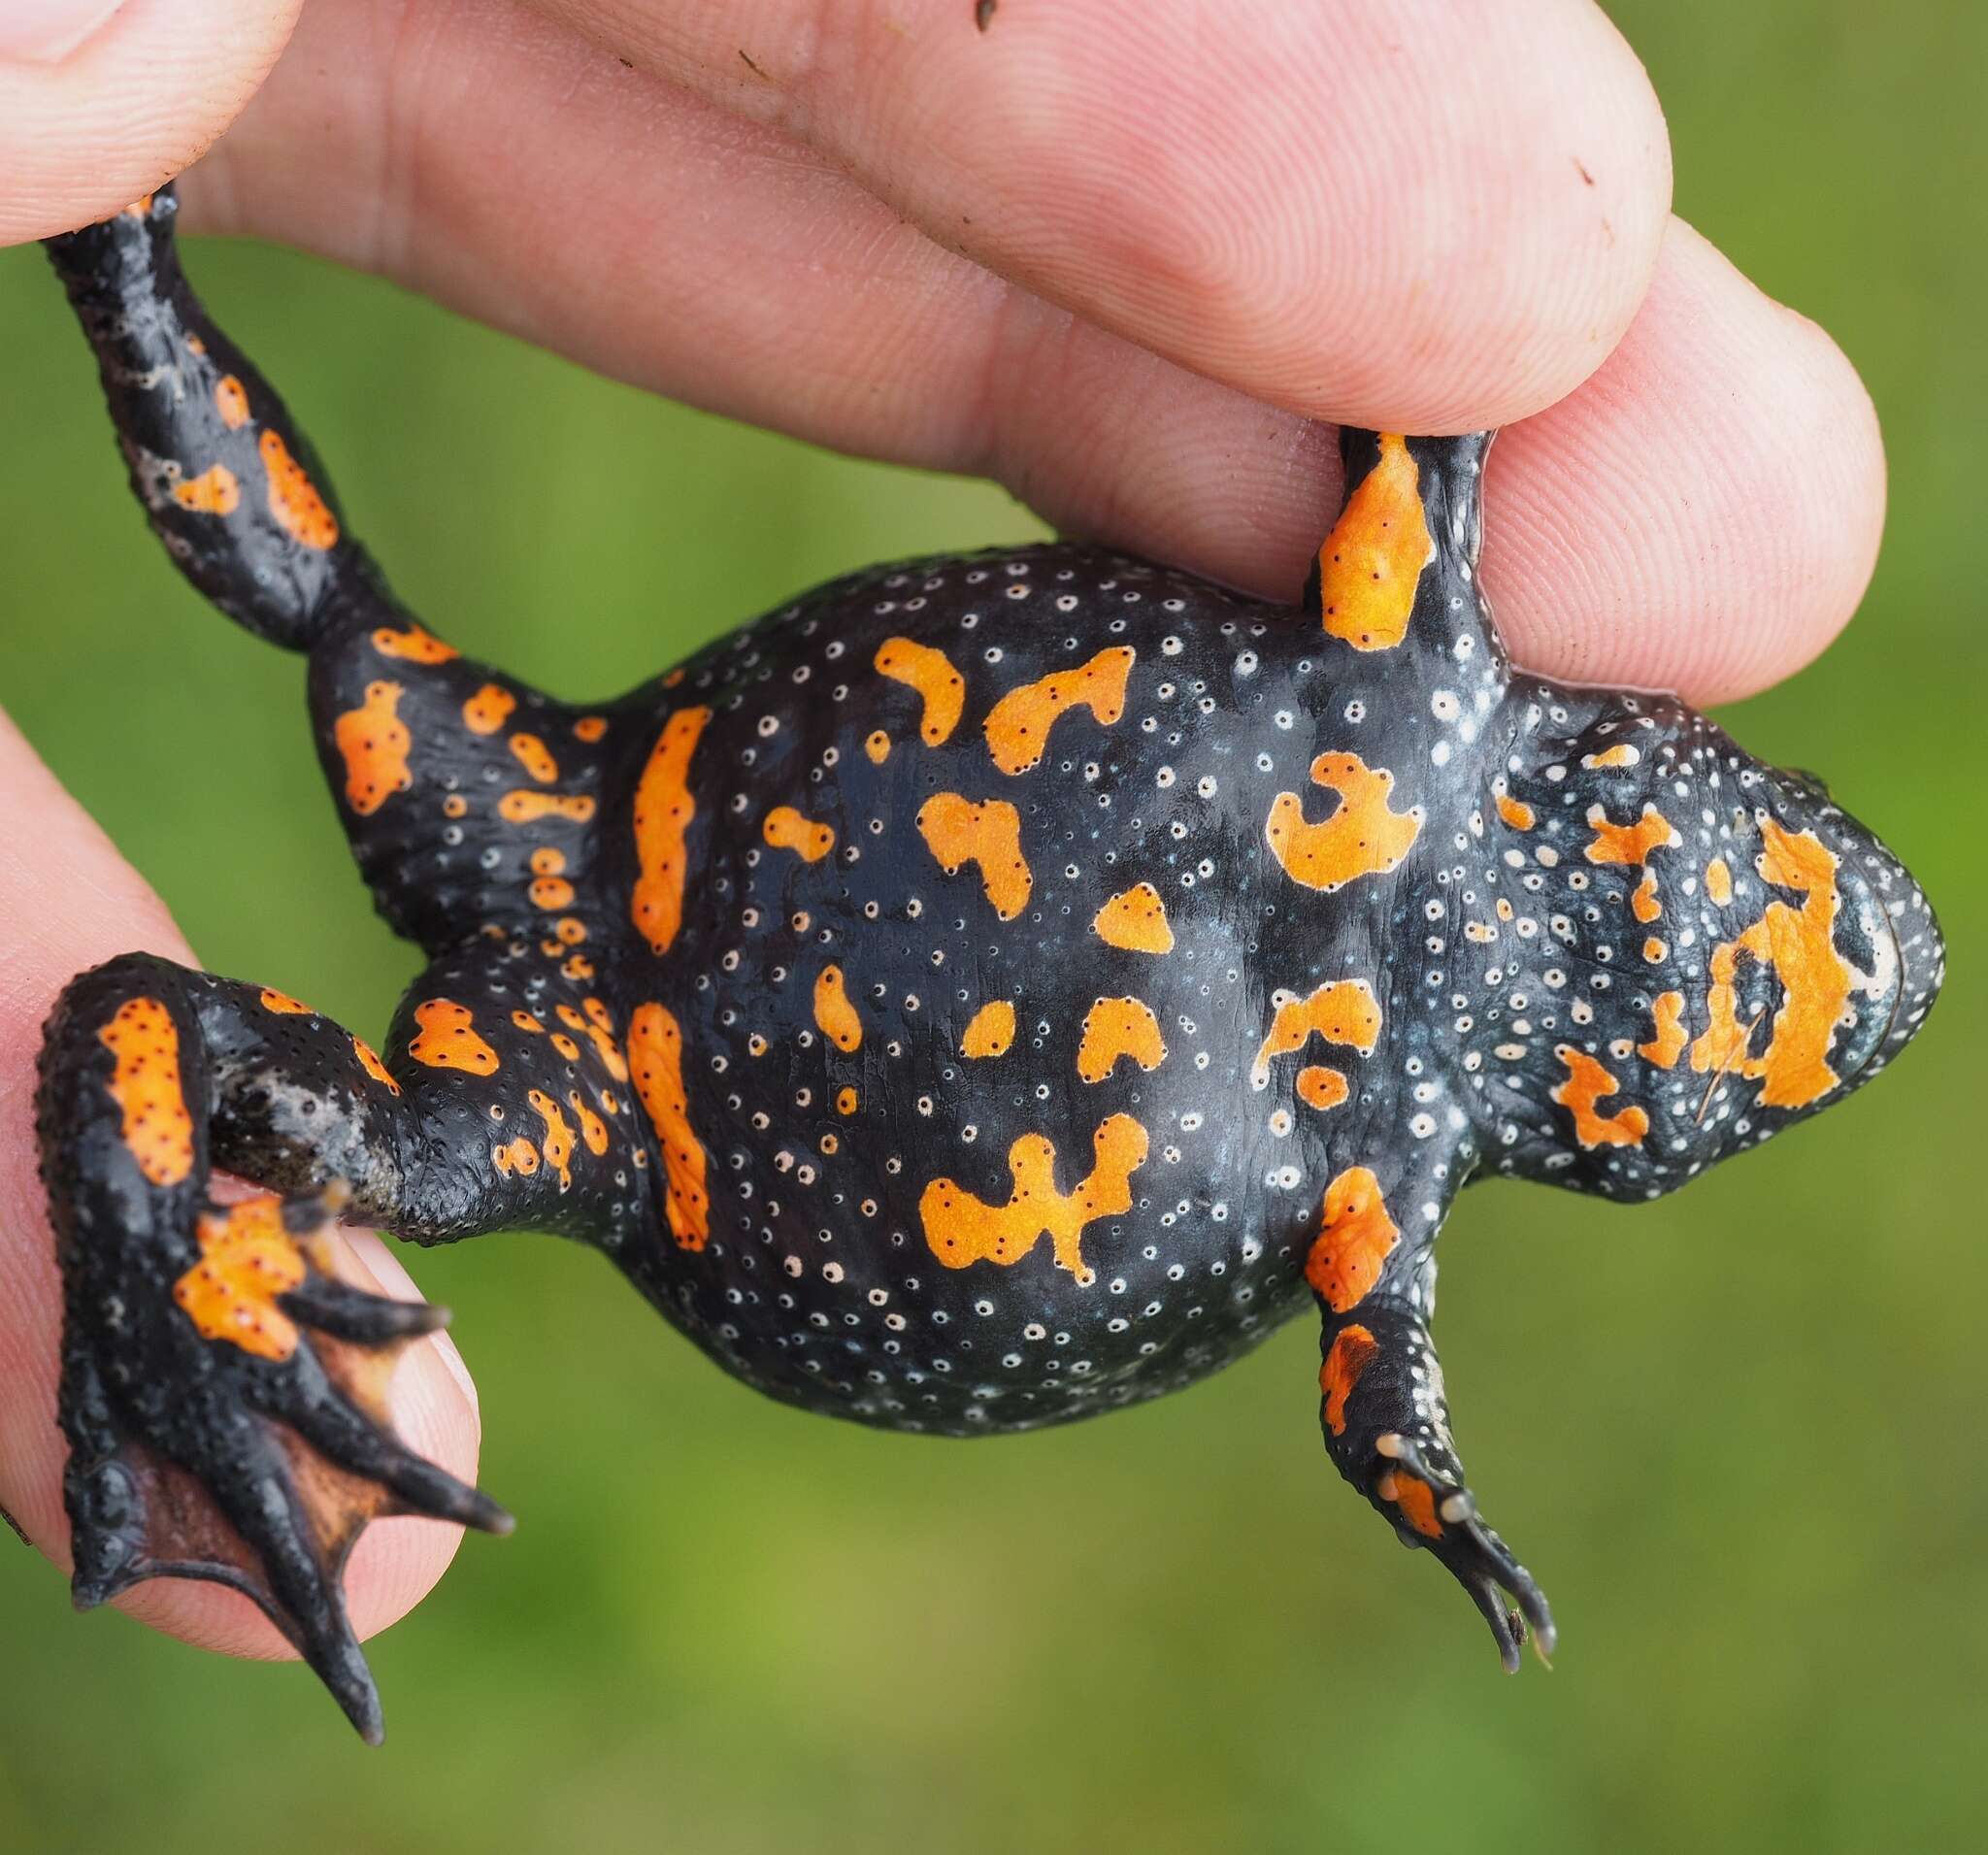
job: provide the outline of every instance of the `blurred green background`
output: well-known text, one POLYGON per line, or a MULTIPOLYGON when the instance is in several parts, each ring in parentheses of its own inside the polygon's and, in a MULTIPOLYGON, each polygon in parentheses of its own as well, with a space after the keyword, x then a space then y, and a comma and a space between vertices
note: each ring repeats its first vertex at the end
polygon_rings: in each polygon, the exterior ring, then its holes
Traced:
MULTIPOLYGON (((1375 1848, 1428 1840, 1474 1850, 1923 1846, 1980 1838, 1988 1656, 1988 1261, 1975 1168, 1988 946, 1977 790, 1985 672, 1980 457, 1988 429, 1982 8, 1842 0, 1635 0, 1612 9, 1653 71, 1674 132, 1678 207, 1766 288, 1826 324, 1864 372, 1887 428, 1894 490, 1885 555, 1860 620, 1818 667, 1724 717, 1758 753, 1826 770, 1839 796, 1884 830, 1942 909, 1954 954, 1946 1002, 1900 1071, 1833 1114, 1657 1207, 1621 1210, 1521 1185, 1471 1193, 1445 1244, 1442 1342, 1476 1486, 1552 1594, 1565 1642, 1556 1671, 1501 1678, 1480 1623, 1435 1565, 1407 1558, 1327 1467, 1315 1430, 1315 1336, 1306 1320, 1195 1394, 1058 1433, 959 1445, 874 1435, 779 1409, 722 1379, 594 1260, 534 1238, 409 1257, 480 1375, 486 1485, 522 1516, 513 1540, 471 1540, 438 1594, 371 1649, 391 1721, 387 1748, 366 1753, 301 1670, 222 1663, 105 1613, 78 1621, 48 1566, 0 1540, 0 1847, 202 1849, 260 1828, 295 1851, 638 1846, 691 1850, 1375 1848)), ((363 280, 270 249, 208 245, 190 262, 212 304, 302 414, 365 535, 414 606, 453 641, 569 696, 617 689, 796 588, 874 557, 1027 536, 1033 522, 997 491, 842 461, 643 398, 363 280)), ((300 716, 300 666, 209 614, 170 571, 129 505, 84 352, 37 252, 0 253, 6 626, 0 695, 50 761, 163 893, 211 966, 282 986, 375 1034, 414 963, 368 911, 300 716)))

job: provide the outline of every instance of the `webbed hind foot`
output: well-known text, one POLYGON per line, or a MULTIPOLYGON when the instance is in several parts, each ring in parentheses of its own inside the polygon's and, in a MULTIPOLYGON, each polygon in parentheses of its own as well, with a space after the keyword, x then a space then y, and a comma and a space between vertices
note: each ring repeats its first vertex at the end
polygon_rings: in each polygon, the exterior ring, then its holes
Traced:
POLYGON ((386 1384, 403 1345, 447 1324, 446 1309, 368 1294, 334 1274, 329 1216, 345 1195, 337 1190, 282 1201, 270 1194, 199 1212, 193 1225, 200 1257, 179 1274, 134 1266, 95 1321, 72 1299, 60 1410, 73 1449, 65 1487, 74 1534, 74 1599, 90 1608, 146 1577, 180 1576, 219 1581, 249 1595, 296 1647, 370 1743, 382 1737, 379 1695, 347 1615, 341 1576, 349 1549, 372 1519, 417 1513, 503 1534, 513 1523, 502 1507, 407 1448, 387 1416, 386 1384))

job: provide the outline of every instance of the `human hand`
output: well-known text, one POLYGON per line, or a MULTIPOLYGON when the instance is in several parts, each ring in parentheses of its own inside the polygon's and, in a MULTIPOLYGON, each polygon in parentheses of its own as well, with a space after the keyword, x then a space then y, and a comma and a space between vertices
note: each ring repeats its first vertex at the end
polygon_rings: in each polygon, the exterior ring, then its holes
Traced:
MULTIPOLYGON (((1273 593, 1294 592, 1337 494, 1337 458, 1316 418, 1431 431, 1524 420, 1503 440, 1488 483, 1491 593, 1519 660, 1565 677, 1675 684, 1702 701, 1763 685, 1812 655, 1849 613, 1869 573, 1882 510, 1882 466, 1868 400, 1828 339, 1763 298, 1668 213, 1663 123, 1635 60, 1587 0, 1450 4, 1341 0, 1298 10, 1274 0, 1004 0, 983 36, 966 0, 829 9, 793 0, 574 0, 540 17, 487 0, 319 0, 255 103, 183 187, 188 226, 282 236, 385 274, 613 373, 855 451, 998 475, 1054 521, 1273 593)), ((186 957, 154 900, 15 743, 0 752, 0 905, 19 927, 0 998, 0 1203, 12 1332, 0 1335, 0 1499, 58 1552, 60 1442, 50 1420, 56 1296, 28 1140, 32 1055, 49 1000, 78 966, 136 946, 186 957)), ((21 108, 41 74, 0 64, 0 166, 9 232, 23 237, 106 214, 158 182, 222 121, 291 9, 239 5, 232 35, 164 0, 144 0, 57 65, 65 108, 21 108), (177 15, 179 50, 115 48, 177 15), (164 122, 144 161, 124 124, 164 122), (184 60, 238 58, 225 82, 184 60), (118 83, 82 68, 117 55, 118 83)), ((448 1530, 402 1523, 368 1535, 349 1578, 361 1633, 411 1605, 447 1563, 448 1530)), ((129 1607, 176 1631, 241 1650, 275 1640, 229 1593, 151 1585, 129 1607)), ((460 1475, 474 1462, 474 1406, 436 1354, 410 1439, 460 1475)))

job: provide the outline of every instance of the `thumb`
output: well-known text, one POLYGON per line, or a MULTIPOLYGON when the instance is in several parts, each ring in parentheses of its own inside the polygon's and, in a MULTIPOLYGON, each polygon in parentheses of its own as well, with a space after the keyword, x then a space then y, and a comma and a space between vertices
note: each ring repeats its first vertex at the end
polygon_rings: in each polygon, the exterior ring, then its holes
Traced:
POLYGON ((14 245, 101 219, 169 180, 204 152, 253 95, 289 38, 302 0, 0 0, 0 246, 14 245))

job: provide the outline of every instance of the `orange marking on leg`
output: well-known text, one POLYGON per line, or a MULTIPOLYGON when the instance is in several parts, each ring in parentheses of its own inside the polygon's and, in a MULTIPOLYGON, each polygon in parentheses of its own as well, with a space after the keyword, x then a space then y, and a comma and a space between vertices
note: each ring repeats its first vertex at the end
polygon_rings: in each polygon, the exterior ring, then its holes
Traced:
POLYGON ((1378 461, 1354 490, 1319 552, 1322 620, 1326 632, 1364 651, 1397 646, 1406 635, 1420 576, 1436 552, 1420 497, 1418 466, 1400 434, 1381 434, 1378 461))
POLYGON ((1007 1000, 994 1000, 983 1005, 976 1012, 964 1031, 960 1044, 962 1056, 973 1059, 992 1059, 1004 1055, 1012 1044, 1015 1029, 1015 1013, 1013 1004, 1007 1000))
POLYGON ((1121 949, 1163 955, 1171 951, 1176 943, 1161 895, 1150 882, 1142 882, 1110 898, 1093 918, 1092 929, 1105 944, 1121 949))
POLYGON ((1638 1053, 1658 1067, 1668 1070, 1673 1067, 1688 1041, 1681 1019, 1685 1002, 1682 992, 1673 990, 1661 994, 1652 1002, 1653 1036, 1650 1041, 1638 1045, 1638 1053))
POLYGON ((526 789, 515 789, 504 795, 498 806, 499 815, 509 822, 517 823, 533 822, 547 816, 559 816, 575 822, 585 822, 593 816, 597 804, 592 796, 547 793, 526 789))
POLYGON ((141 997, 127 1000, 98 1032, 99 1041, 115 1055, 115 1068, 107 1087, 122 1112, 121 1137, 144 1176, 153 1186, 166 1187, 184 1181, 193 1168, 193 1127, 181 1077, 178 1030, 166 1006, 156 998, 141 997))
POLYGON ((528 887, 528 896, 535 907, 547 911, 554 911, 571 907, 575 897, 574 885, 563 878, 547 876, 535 878, 528 887))
POLYGON ((1272 1024, 1251 1065, 1250 1083, 1257 1090, 1269 1085, 1272 1060, 1303 1049, 1314 1034, 1327 1042, 1355 1048, 1364 1056, 1373 1054, 1381 1029, 1381 1012, 1374 991, 1365 980, 1327 981, 1303 998, 1287 997, 1276 1006, 1272 1024))
POLYGON ((1000 918, 1008 921, 1022 911, 1032 890, 1033 878, 1020 846, 1020 817, 1014 806, 999 799, 977 804, 953 792, 944 792, 927 801, 917 814, 916 825, 932 854, 950 877, 968 862, 978 864, 985 895, 1000 918))
POLYGON ((588 1150, 598 1157, 606 1153, 609 1143, 609 1133, 606 1123, 577 1090, 569 1091, 568 1101, 580 1121, 581 1138, 588 1150))
POLYGON ((173 484, 172 493, 175 501, 182 508, 192 512, 225 516, 235 512, 240 502, 239 479, 225 466, 216 464, 195 477, 184 479, 173 484))
POLYGON ((666 722, 646 763, 636 793, 633 823, 640 873, 632 894, 632 919, 655 953, 668 952, 679 928, 687 872, 685 837, 697 810, 687 782, 692 756, 712 712, 707 707, 677 712, 666 722))
POLYGON ((638 1006, 632 1020, 627 1053, 637 1091, 662 1148, 667 1181, 666 1215, 672 1234, 681 1248, 701 1251, 709 1237, 709 1213, 705 1150, 691 1129, 681 1069, 681 1035, 676 1018, 661 1005, 650 1003, 638 1006))
POLYGON ((1345 1428, 1344 1408, 1369 1362, 1378 1353, 1378 1344, 1369 1328, 1355 1324, 1343 1327, 1336 1337, 1320 1370, 1320 1387, 1325 1399, 1324 1416, 1333 1437, 1343 1436, 1345 1428))
POLYGON ((585 1030, 603 1065, 615 1081, 627 1081, 628 1073, 619 1046, 613 1034, 613 1020, 608 1009, 598 998, 588 997, 582 1001, 586 1019, 585 1030))
POLYGON ((415 1009, 414 1019, 421 1029, 410 1044, 410 1056, 426 1067, 454 1070, 478 1076, 490 1076, 500 1067, 497 1053, 474 1029, 471 1010, 444 997, 424 1001, 415 1009))
POLYGON ((422 665, 436 665, 456 659, 460 654, 456 648, 436 637, 417 623, 411 623, 405 631, 381 626, 371 634, 372 646, 382 655, 422 665))
POLYGON ((965 680, 943 651, 898 636, 885 641, 875 655, 875 667, 884 676, 916 689, 922 701, 921 738, 928 746, 943 745, 955 730, 964 709, 965 680))
POLYGON ((1348 1098, 1349 1088, 1347 1078, 1341 1071, 1325 1066, 1311 1065, 1301 1070, 1296 1079, 1295 1090, 1298 1098, 1310 1108, 1322 1111, 1342 1104, 1348 1098))
POLYGON ((409 789, 414 781, 407 762, 413 737, 396 712, 403 686, 393 681, 369 682, 361 708, 339 714, 334 723, 334 740, 347 767, 346 795, 351 810, 361 817, 377 812, 392 794, 409 789))
POLYGON ((836 1099, 836 1106, 838 1113, 845 1116, 849 1116, 855 1113, 859 1105, 858 1091, 852 1086, 845 1086, 838 1091, 836 1099))
POLYGON ((1359 878, 1393 871, 1420 832, 1421 808, 1396 813, 1388 803, 1395 778, 1387 768, 1370 769, 1357 754, 1333 753, 1319 755, 1310 766, 1311 781, 1340 795, 1342 803, 1328 818, 1316 824, 1306 822, 1301 797, 1292 791, 1276 794, 1266 826, 1266 837, 1275 857, 1290 878, 1310 889, 1331 892, 1359 878))
POLYGON ((516 1009, 511 1013, 512 1021, 515 1027, 529 1034, 542 1035, 545 1031, 545 1024, 535 1013, 522 1009, 516 1009))
POLYGON ((890 738, 883 730, 879 729, 872 732, 866 739, 864 745, 865 752, 872 765, 881 765, 888 758, 892 745, 890 738))
POLYGON ((216 411, 224 426, 230 430, 239 429, 248 421, 250 414, 247 394, 242 382, 237 376, 230 374, 221 378, 216 383, 214 395, 216 411))
POLYGON ((587 744, 597 743, 605 737, 609 727, 607 719, 600 715, 589 715, 577 718, 572 731, 577 739, 587 744))
POLYGON ((402 1093, 401 1086, 386 1068, 375 1050, 356 1035, 350 1038, 355 1055, 363 1070, 396 1096, 402 1093))
POLYGON ((300 1338, 295 1323, 278 1307, 278 1297, 304 1284, 308 1272, 304 1256, 282 1223, 281 1201, 274 1195, 261 1195, 197 1218, 194 1231, 203 1257, 174 1282, 173 1299, 206 1340, 223 1340, 260 1358, 281 1361, 293 1355, 300 1338))
POLYGON ((515 697, 500 685, 490 682, 483 685, 462 704, 462 713, 465 724, 471 732, 480 736, 488 736, 498 731, 517 706, 515 697))
POLYGON ((556 1051, 569 1063, 577 1062, 580 1055, 580 1047, 576 1041, 564 1032, 551 1034, 550 1041, 556 1051))
POLYGON ((816 1026, 835 1045, 845 1053, 856 1051, 862 1041, 862 1025, 854 1007, 847 997, 842 971, 838 965, 830 964, 820 973, 813 989, 813 1015, 816 1026))
POLYGON ((511 735, 508 745, 511 751, 531 778, 543 784, 550 784, 558 778, 559 771, 556 760, 540 738, 529 733, 520 732, 511 735))
POLYGON ((1645 868, 1644 873, 1631 899, 1631 908, 1636 919, 1646 925, 1660 918, 1663 912, 1662 903, 1657 896, 1657 879, 1654 871, 1645 868))
POLYGON ((1799 911, 1778 900, 1769 904, 1760 919, 1713 951, 1709 964, 1709 1027, 1692 1046, 1692 1069, 1701 1073, 1715 1068, 1766 1082, 1758 1099, 1764 1107, 1806 1107, 1836 1086, 1840 1079, 1828 1061, 1830 1047, 1849 1003, 1853 974, 1833 944, 1840 898, 1836 879, 1839 859, 1809 831, 1792 835, 1771 818, 1762 827, 1765 846, 1755 865, 1763 882, 1796 890, 1805 898, 1799 911), (1773 1021, 1767 1046, 1757 1058, 1746 1053, 1752 1030, 1738 1023, 1737 977, 1741 955, 1773 969, 1783 988, 1783 1001, 1773 1021))
POLYGON ((279 433, 265 429, 258 440, 258 448, 268 480, 268 507, 273 517, 299 544, 316 549, 328 549, 337 543, 340 531, 337 518, 279 433))
POLYGON ((278 1014, 299 1015, 304 1014, 316 1015, 313 1008, 274 988, 265 987, 260 990, 259 999, 264 1009, 278 1014))
POLYGON ((1584 769, 1597 770, 1633 767, 1640 761, 1640 751, 1632 745, 1619 744, 1602 751, 1584 755, 1580 763, 1584 769))
POLYGON ((1305 1271, 1307 1280, 1336 1313, 1344 1313, 1359 1304, 1378 1281, 1385 1261, 1399 1241, 1400 1231, 1388 1212, 1375 1174, 1364 1167, 1351 1167, 1332 1178, 1324 1198, 1321 1227, 1308 1253, 1305 1271))
POLYGON ((537 1147, 528 1138, 520 1136, 507 1144, 492 1149, 492 1159, 498 1173, 506 1176, 514 1175, 528 1177, 536 1174, 541 1162, 537 1147))
POLYGON ((1729 867, 1723 858, 1714 858, 1707 866, 1706 874, 1706 888, 1708 898, 1717 906, 1724 907, 1730 904, 1733 896, 1733 885, 1729 867))
POLYGON ((1508 826, 1521 832, 1533 829, 1537 821, 1534 808, 1508 794, 1505 778, 1501 776, 1494 783, 1494 803, 1500 818, 1508 826))
POLYGON ((1640 1107, 1630 1105, 1611 1116, 1602 1116, 1595 1110, 1599 1101, 1617 1094, 1619 1085, 1608 1070, 1591 1055, 1564 1043, 1554 1051, 1569 1071, 1568 1078, 1551 1091, 1551 1099, 1574 1112, 1575 1137, 1585 1149, 1605 1145, 1640 1145, 1650 1126, 1647 1114, 1640 1107))
POLYGON ((818 862, 832 850, 836 835, 832 826, 812 822, 792 806, 779 806, 770 811, 763 824, 763 839, 771 847, 793 850, 807 863, 818 862))
POLYGON ((1602 806, 1590 806, 1585 816, 1596 835, 1583 853, 1590 863, 1636 867, 1644 865, 1654 849, 1676 846, 1681 841, 1677 832, 1653 804, 1645 802, 1640 817, 1633 823, 1618 825, 1609 822, 1602 806))
POLYGON ((1129 674, 1137 653, 1129 645, 1102 649, 1080 668, 1051 674, 1007 693, 985 718, 984 731, 990 753, 999 771, 1011 776, 1027 772, 1040 762, 1056 720, 1073 706, 1087 706, 1100 725, 1112 725, 1122 716, 1129 674))
POLYGON ((1382 1500, 1400 1507, 1404 1517, 1414 1531, 1430 1539, 1441 1539, 1442 1528, 1437 1516, 1434 1493, 1428 1483, 1402 1470, 1390 1470, 1376 1481, 1376 1491, 1382 1500))
POLYGON ((1119 1059, 1128 1057, 1147 1072, 1154 1070, 1165 1060, 1166 1049, 1157 1018, 1144 1002, 1129 997, 1097 999, 1085 1018, 1076 1065, 1083 1081, 1094 1084, 1107 1078, 1119 1059))
POLYGON ((545 1135, 541 1145, 546 1164, 559 1175, 561 1193, 570 1189, 572 1181, 570 1164, 575 1148, 574 1135, 558 1105, 548 1094, 535 1088, 528 1091, 527 1101, 545 1125, 545 1135))
POLYGON ((1094 1133, 1094 1164, 1088 1176, 1067 1196, 1055 1186, 1056 1148, 1043 1135, 1027 1134, 1014 1141, 1008 1155, 1013 1185, 1010 1200, 1002 1206, 990 1206, 946 1177, 933 1179, 920 1196, 920 1217, 929 1249, 947 1268, 961 1269, 979 1259, 1012 1267, 1030 1253, 1043 1233, 1051 1236, 1055 1263, 1087 1287, 1097 1278, 1082 1256, 1081 1238, 1086 1225, 1101 1218, 1122 1214, 1131 1209, 1130 1176, 1143 1163, 1149 1146, 1145 1129, 1129 1115, 1112 1114, 1094 1133))

